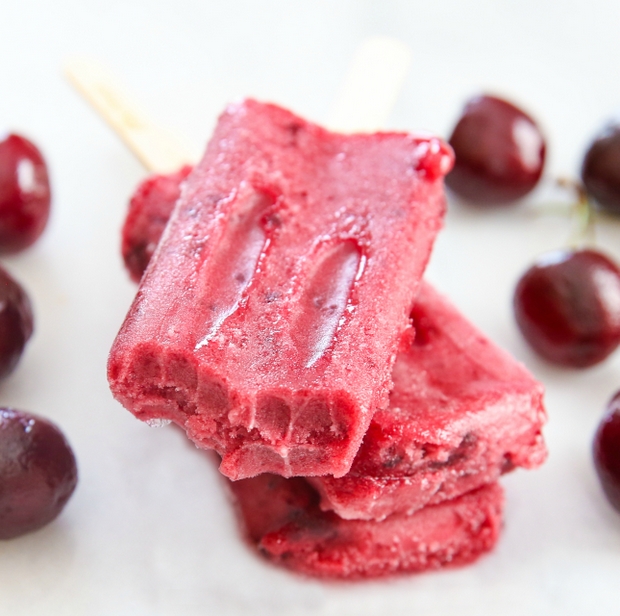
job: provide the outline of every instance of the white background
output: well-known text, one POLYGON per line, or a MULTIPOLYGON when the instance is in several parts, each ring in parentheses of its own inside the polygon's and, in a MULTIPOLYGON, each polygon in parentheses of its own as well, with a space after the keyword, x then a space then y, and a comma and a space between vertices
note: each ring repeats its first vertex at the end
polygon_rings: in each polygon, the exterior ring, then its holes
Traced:
MULTIPOLYGON (((507 502, 505 531, 495 551, 469 568, 358 584, 329 584, 301 578, 265 564, 242 543, 212 460, 188 444, 179 431, 143 426, 112 399, 104 377, 107 352, 134 292, 119 258, 119 231, 129 194, 145 172, 109 129, 63 80, 60 67, 70 56, 87 55, 106 63, 159 122, 183 136, 197 156, 203 148, 217 113, 227 101, 246 94, 278 102, 317 121, 324 118, 357 45, 369 34, 393 35, 412 46, 413 64, 388 126, 399 130, 428 129, 447 137, 465 99, 481 90, 503 94, 526 107, 541 121, 549 141, 547 176, 575 175, 590 135, 620 106, 620 3, 614 1, 492 0, 378 1, 226 1, 4 0, 0 12, 0 124, 30 136, 45 152, 53 177, 53 215, 45 235, 31 250, 2 262, 29 290, 36 310, 36 332, 16 372, 0 385, 0 403, 44 414, 61 425, 75 448, 80 470, 80 486, 59 520, 37 533, 0 544, 0 613, 15 616, 71 614, 107 615, 282 614, 308 615, 425 614, 618 614, 617 586, 620 575, 620 519, 603 498, 591 462, 591 438, 608 399, 620 384, 620 353, 596 368, 579 372, 551 367, 536 358, 521 339, 512 319, 511 298, 516 279, 538 253, 566 244, 573 226, 565 213, 544 203, 567 196, 543 189, 521 206, 477 212, 451 202, 446 227, 436 245, 428 276, 484 331, 528 365, 547 387, 549 461, 542 470, 506 476, 507 502)), ((598 245, 620 261, 620 222, 606 219, 597 228, 598 245)))

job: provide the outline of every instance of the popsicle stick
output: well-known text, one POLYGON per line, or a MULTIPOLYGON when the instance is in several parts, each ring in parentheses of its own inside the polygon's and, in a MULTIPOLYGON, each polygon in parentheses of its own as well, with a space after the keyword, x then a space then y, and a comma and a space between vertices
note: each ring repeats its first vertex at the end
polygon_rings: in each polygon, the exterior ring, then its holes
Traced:
POLYGON ((343 132, 373 132, 380 129, 385 125, 399 93, 411 62, 411 53, 409 47, 402 42, 392 38, 375 37, 365 40, 358 50, 349 71, 333 104, 326 123, 329 128, 343 132))
MULTIPOLYGON (((328 117, 327 127, 343 132, 372 132, 384 126, 399 93, 411 60, 411 54, 407 45, 395 39, 375 37, 365 40, 358 50, 328 117)), ((149 171, 157 173, 168 173, 193 162, 186 149, 169 133, 148 119, 145 113, 131 99, 111 74, 99 64, 91 60, 80 58, 66 62, 65 75, 115 131, 149 171)))
POLYGON ((64 66, 66 76, 107 122, 137 157, 147 170, 157 173, 165 173, 175 171, 183 165, 193 162, 185 149, 172 135, 150 120, 141 108, 136 105, 108 71, 97 63, 88 59, 80 58, 71 60, 64 66))

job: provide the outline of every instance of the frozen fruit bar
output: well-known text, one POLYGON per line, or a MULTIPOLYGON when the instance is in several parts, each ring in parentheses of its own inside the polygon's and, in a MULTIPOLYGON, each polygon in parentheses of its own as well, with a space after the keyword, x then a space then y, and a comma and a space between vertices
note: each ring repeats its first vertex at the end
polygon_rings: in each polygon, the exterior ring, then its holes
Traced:
MULTIPOLYGON (((342 478, 317 478, 312 481, 323 495, 323 506, 347 518, 382 519, 394 511, 410 513, 430 502, 436 503, 496 480, 500 474, 517 466, 532 468, 542 463, 546 454, 540 428, 545 421, 541 388, 522 368, 486 339, 442 297, 426 284, 422 286, 412 317, 416 320, 417 338, 414 345, 412 331, 404 335, 401 352, 395 364, 395 388, 392 394, 392 407, 397 400, 400 409, 376 414, 350 473, 342 478), (428 407, 443 405, 453 386, 442 391, 442 383, 464 372, 470 376, 459 388, 460 400, 452 399, 449 404, 455 409, 454 418, 440 427, 446 432, 442 448, 421 438, 421 432, 432 433, 427 425, 417 426, 417 438, 412 429, 398 427, 399 418, 409 423, 407 412, 429 421, 428 407), (472 433, 472 423, 479 431, 484 429, 498 409, 503 409, 503 414, 497 415, 495 421, 504 423, 504 427, 494 432, 495 439, 472 433), (419 371, 425 371, 424 378, 439 385, 416 395, 414 389, 420 382, 419 371), (419 458, 424 454, 426 462, 404 467, 405 455, 396 453, 399 449, 419 458), (469 407, 474 409, 468 427, 463 421, 469 407), (501 405, 490 392, 500 392, 501 405), (500 379, 497 375, 502 365, 507 368, 500 379), (455 336, 459 331, 462 341, 455 342, 455 336), (395 465, 395 459, 399 455, 402 463, 395 465), (411 451, 417 444, 419 452, 411 451), (420 409, 428 408, 425 416, 420 409)), ((167 199, 162 192, 158 202, 144 200, 140 208, 145 220, 153 218, 148 210, 155 209, 159 218, 165 210, 171 213, 175 199, 167 199)), ((133 199, 125 226, 126 236, 138 237, 131 213, 142 198, 143 190, 140 186, 133 199)), ((149 234, 156 244, 158 238, 149 234)))
POLYGON ((322 512, 318 505, 318 495, 304 478, 287 479, 266 473, 257 477, 229 483, 245 533, 251 544, 268 559, 295 571, 318 577, 351 579, 376 577, 402 572, 418 572, 469 563, 492 548, 498 539, 502 524, 503 492, 498 483, 486 486, 455 499, 422 509, 411 516, 393 515, 380 522, 360 520, 343 520, 332 512, 322 512))
POLYGON ((443 176, 453 163, 450 149, 436 138, 397 133, 342 135, 329 132, 278 107, 248 100, 228 108, 220 119, 204 157, 185 182, 181 196, 109 357, 108 374, 113 394, 138 417, 147 421, 172 420, 184 427, 196 444, 216 449, 222 457, 221 471, 235 480, 268 471, 286 475, 346 474, 375 410, 387 407, 391 370, 402 333, 444 211, 443 176))
POLYGON ((125 265, 135 283, 139 281, 151 258, 172 212, 173 207, 180 195, 180 186, 192 170, 192 166, 184 166, 179 171, 166 175, 151 175, 138 186, 131 199, 128 212, 123 226, 121 251, 125 265))
POLYGON ((516 467, 532 468, 541 464, 547 455, 541 432, 545 419, 542 387, 524 367, 492 343, 461 315, 447 300, 426 283, 422 286, 412 313, 415 335, 404 335, 392 376, 394 383, 389 409, 376 412, 349 473, 342 478, 318 477, 310 480, 323 496, 321 506, 349 519, 382 519, 395 512, 410 513, 427 505, 441 502, 497 480, 500 475, 516 467))

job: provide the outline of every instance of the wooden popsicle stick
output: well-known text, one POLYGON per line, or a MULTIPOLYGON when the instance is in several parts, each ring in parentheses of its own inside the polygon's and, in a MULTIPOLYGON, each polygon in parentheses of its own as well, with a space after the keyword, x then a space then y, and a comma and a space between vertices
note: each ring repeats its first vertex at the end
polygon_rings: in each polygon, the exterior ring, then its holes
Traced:
MULTIPOLYGON (((326 124, 329 128, 342 132, 371 132, 380 129, 385 123, 399 93, 411 60, 409 47, 396 39, 374 37, 364 41, 358 50, 341 89, 334 102, 326 124)), ((192 158, 172 135, 148 119, 146 115, 130 98, 110 73, 99 64, 91 60, 82 58, 69 61, 65 66, 65 74, 71 82, 108 123, 150 172, 167 173, 175 171, 183 165, 193 163, 192 158)))
POLYGON ((64 68, 66 76, 107 122, 137 157, 147 170, 157 173, 167 173, 178 170, 182 165, 193 163, 186 149, 172 135, 150 120, 143 111, 131 99, 110 73, 98 63, 88 59, 76 58, 67 62, 64 68))
POLYGON ((333 104, 326 123, 327 127, 342 132, 373 132, 379 130, 384 126, 395 103, 402 86, 411 62, 411 51, 405 43, 395 39, 383 37, 374 37, 365 40, 358 49, 340 90, 333 104))

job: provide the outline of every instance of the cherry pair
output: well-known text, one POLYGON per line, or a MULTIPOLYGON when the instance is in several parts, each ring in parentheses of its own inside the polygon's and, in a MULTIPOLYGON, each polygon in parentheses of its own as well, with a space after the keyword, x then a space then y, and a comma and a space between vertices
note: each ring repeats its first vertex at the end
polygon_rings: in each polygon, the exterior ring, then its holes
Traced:
MULTIPOLYGON (((520 278, 514 297, 514 307, 517 323, 525 338, 540 355, 555 363, 580 368, 596 364, 613 352, 620 343, 620 270, 611 259, 595 250, 570 250, 566 249, 545 254, 520 278)), ((545 140, 536 122, 527 114, 507 101, 492 96, 480 96, 469 101, 449 140, 455 152, 455 167, 446 179, 447 186, 465 200, 482 205, 509 204, 525 196, 536 186, 542 174, 546 151, 545 140)), ((620 214, 620 128, 610 124, 593 142, 585 156, 581 174, 586 193, 600 208, 620 214)))

